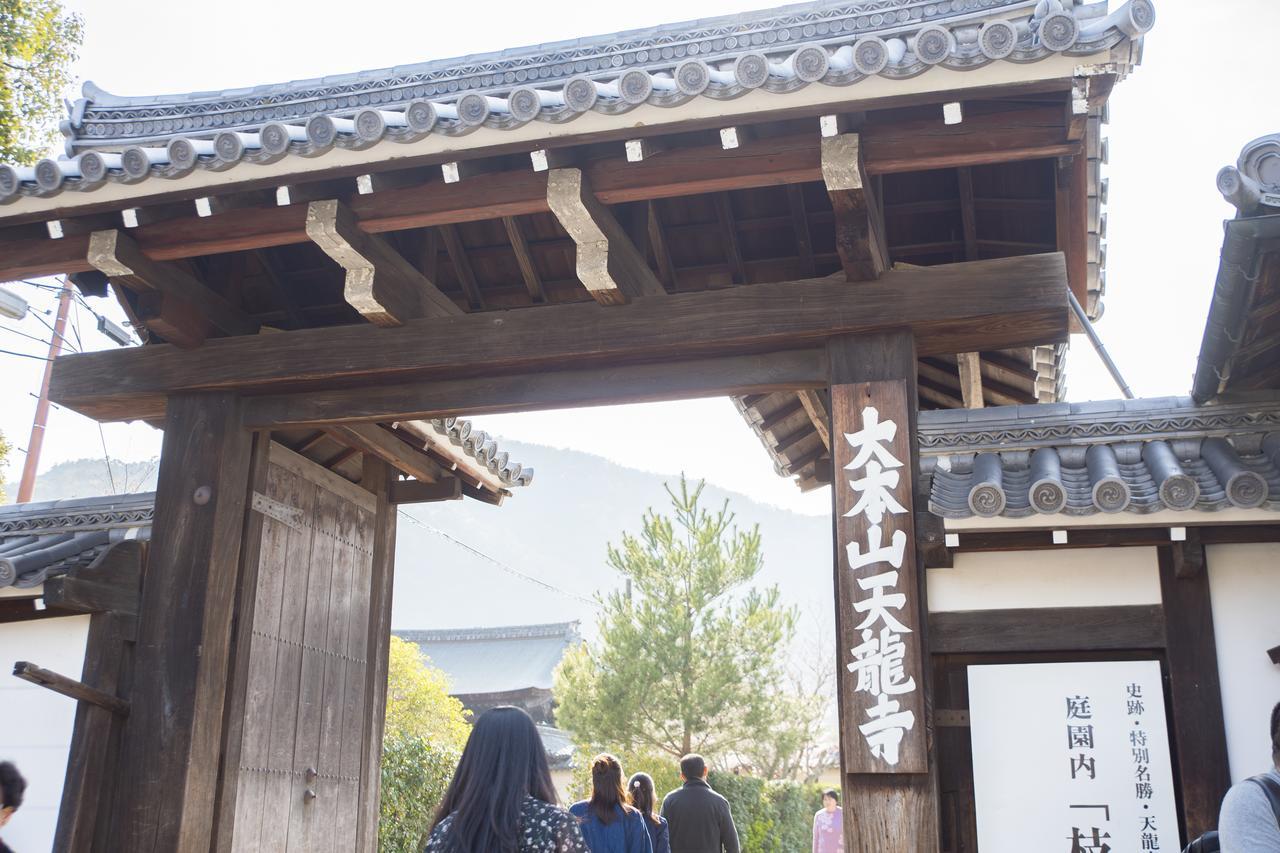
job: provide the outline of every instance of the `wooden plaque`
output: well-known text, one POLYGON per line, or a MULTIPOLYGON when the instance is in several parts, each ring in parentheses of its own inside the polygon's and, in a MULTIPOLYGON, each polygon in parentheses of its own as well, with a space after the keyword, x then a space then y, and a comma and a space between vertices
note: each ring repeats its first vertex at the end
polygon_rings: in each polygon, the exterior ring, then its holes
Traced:
POLYGON ((911 453, 907 382, 899 380, 833 385, 831 391, 839 650, 840 708, 845 773, 928 773, 926 741, 925 688, 920 635, 922 621, 916 562, 912 499, 914 470, 911 453))

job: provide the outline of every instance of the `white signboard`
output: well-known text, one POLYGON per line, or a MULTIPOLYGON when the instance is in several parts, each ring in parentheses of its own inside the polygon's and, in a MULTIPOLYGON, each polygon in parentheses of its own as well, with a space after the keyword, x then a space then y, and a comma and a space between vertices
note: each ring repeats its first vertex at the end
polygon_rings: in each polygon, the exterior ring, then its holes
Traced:
POLYGON ((971 666, 968 670, 972 746, 979 850, 985 853, 1141 853, 1180 850, 1162 682, 1158 661, 1135 661, 971 666))

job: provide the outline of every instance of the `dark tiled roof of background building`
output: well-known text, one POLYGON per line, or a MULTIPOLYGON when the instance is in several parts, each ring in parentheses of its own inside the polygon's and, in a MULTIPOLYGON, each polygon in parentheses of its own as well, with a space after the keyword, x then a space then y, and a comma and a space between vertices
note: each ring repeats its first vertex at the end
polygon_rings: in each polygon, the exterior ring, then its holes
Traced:
POLYGON ((922 464, 929 493, 929 510, 942 517, 1023 517, 1043 514, 1088 515, 1101 512, 1152 512, 1167 509, 1205 511, 1239 508, 1280 509, 1280 400, 1198 407, 1188 398, 1153 399, 921 412, 919 432, 922 464))
POLYGON ((454 695, 468 695, 502 693, 530 689, 550 690, 554 671, 567 649, 579 641, 578 622, 536 625, 434 630, 395 630, 393 634, 418 646, 431 662, 449 675, 454 695))
POLYGON ((0 507, 0 587, 30 588, 41 585, 50 578, 74 572, 88 566, 113 543, 128 539, 149 540, 153 514, 154 492, 8 505, 0 507))

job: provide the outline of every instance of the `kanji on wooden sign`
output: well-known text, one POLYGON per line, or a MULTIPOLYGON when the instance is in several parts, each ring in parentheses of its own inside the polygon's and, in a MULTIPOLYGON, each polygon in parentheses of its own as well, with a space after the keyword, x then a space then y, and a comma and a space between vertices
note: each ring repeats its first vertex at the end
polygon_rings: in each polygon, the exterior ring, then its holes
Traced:
POLYGON ((905 381, 876 382, 832 385, 831 393, 838 574, 840 665, 844 767, 846 773, 927 773, 925 701, 920 636, 921 623, 912 510, 912 479, 907 392, 905 381))

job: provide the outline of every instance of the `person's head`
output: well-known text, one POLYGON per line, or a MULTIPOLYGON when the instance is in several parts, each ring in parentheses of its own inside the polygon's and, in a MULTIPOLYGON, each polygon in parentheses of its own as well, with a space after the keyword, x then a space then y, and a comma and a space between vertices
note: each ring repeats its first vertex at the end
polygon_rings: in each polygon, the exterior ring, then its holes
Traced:
POLYGON ((591 765, 592 791, 589 806, 592 812, 606 825, 612 822, 617 816, 617 810, 620 805, 625 810, 630 808, 623 786, 624 773, 619 760, 611 754, 603 753, 594 758, 591 765))
POLYGON ((829 812, 834 812, 839 805, 839 793, 834 789, 828 789, 823 792, 822 799, 822 803, 825 810, 829 812))
POLYGON ((435 825, 452 813, 453 817, 450 832, 451 849, 464 853, 516 852, 519 842, 518 822, 524 799, 530 797, 550 803, 558 802, 546 753, 535 725, 525 710, 511 706, 500 706, 484 712, 476 721, 465 746, 456 771, 437 812, 435 825))
POLYGON ((697 754, 689 754, 680 759, 680 770, 681 778, 687 781, 705 778, 708 772, 707 764, 702 756, 697 754))
POLYGON ((27 783, 13 763, 7 762, 0 762, 0 828, 5 825, 22 803, 27 783))
POLYGON ((1273 753, 1272 751, 1273 762, 1277 768, 1280 768, 1280 703, 1277 703, 1273 708, 1270 719, 1270 730, 1273 753))
POLYGON ((639 772, 630 777, 628 784, 628 795, 630 803, 652 823, 657 823, 657 808, 655 786, 652 778, 647 773, 639 772))

